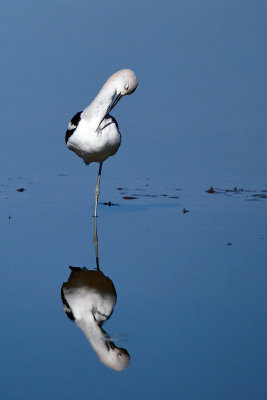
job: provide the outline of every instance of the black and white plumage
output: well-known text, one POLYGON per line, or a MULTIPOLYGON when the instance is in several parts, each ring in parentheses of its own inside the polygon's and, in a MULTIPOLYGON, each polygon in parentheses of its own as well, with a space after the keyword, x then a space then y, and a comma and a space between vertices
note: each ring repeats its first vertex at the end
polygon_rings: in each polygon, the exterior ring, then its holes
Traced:
POLYGON ((73 134, 77 127, 81 118, 82 111, 80 112, 79 112, 73 117, 68 125, 68 128, 65 135, 65 140, 66 144, 67 144, 70 137, 73 134))
POLYGON ((109 113, 118 102, 124 95, 128 95, 134 92, 138 84, 134 72, 128 69, 124 69, 115 73, 107 80, 98 94, 91 104, 82 111, 77 113, 72 119, 69 124, 66 132, 65 139, 68 148, 74 152, 83 159, 86 165, 92 162, 99 162, 99 170, 95 195, 95 211, 94 215, 96 216, 102 166, 103 162, 109 157, 115 154, 120 147, 121 137, 117 122, 109 113))
POLYGON ((105 275, 100 269, 99 263, 97 225, 97 219, 94 217, 94 241, 96 261, 96 270, 89 270, 86 268, 70 267, 71 271, 68 281, 63 283, 61 290, 61 297, 64 310, 69 318, 76 323, 76 324, 86 336, 102 363, 108 367, 118 371, 121 371, 128 367, 130 362, 130 356, 127 350, 117 346, 111 338, 103 328, 105 321, 109 319, 113 312, 117 299, 117 295, 115 287, 111 279, 105 275))
POLYGON ((112 281, 99 270, 90 270, 70 267, 71 271, 68 281, 63 283, 61 291, 61 296, 64 310, 69 318, 74 321, 84 334, 97 354, 101 362, 108 367, 118 371, 121 371, 128 367, 130 362, 130 356, 127 350, 121 347, 117 347, 103 328, 105 321, 109 319, 112 314, 117 298, 116 291, 112 281))

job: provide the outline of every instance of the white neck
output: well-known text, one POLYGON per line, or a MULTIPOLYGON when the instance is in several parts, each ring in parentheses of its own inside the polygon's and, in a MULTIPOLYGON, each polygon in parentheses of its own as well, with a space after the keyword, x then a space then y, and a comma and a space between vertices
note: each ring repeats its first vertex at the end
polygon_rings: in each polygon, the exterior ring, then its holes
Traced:
POLYGON ((97 354, 101 361, 105 363, 104 360, 108 359, 109 355, 109 347, 107 343, 107 339, 104 332, 94 319, 92 315, 90 315, 79 319, 75 321, 77 325, 82 331, 89 341, 91 345, 97 354))
POLYGON ((97 129, 101 121, 104 117, 110 104, 111 104, 113 98, 116 92, 115 86, 111 85, 109 81, 107 81, 102 88, 98 94, 89 106, 85 108, 82 113, 81 118, 87 120, 94 129, 97 129))

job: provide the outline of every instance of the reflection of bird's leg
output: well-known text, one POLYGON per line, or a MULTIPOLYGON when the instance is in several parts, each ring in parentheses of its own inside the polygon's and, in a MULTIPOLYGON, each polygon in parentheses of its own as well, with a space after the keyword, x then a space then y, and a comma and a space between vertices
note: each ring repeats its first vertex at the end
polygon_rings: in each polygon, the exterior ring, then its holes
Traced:
POLYGON ((97 215, 97 210, 98 198, 100 191, 100 182, 102 166, 102 164, 104 163, 100 162, 98 175, 96 188, 95 191, 95 210, 94 217, 98 216, 97 215))
POLYGON ((97 270, 99 270, 99 265, 98 248, 98 243, 97 226, 97 220, 95 216, 94 218, 94 242, 95 250, 96 262, 97 270))

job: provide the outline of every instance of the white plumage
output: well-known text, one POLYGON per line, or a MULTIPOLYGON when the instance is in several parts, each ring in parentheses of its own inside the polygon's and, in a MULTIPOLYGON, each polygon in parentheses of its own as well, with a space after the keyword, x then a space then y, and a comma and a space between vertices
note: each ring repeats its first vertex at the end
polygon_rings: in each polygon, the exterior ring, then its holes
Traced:
POLYGON ((99 270, 90 270, 71 267, 71 273, 68 280, 62 286, 61 293, 64 309, 69 318, 75 321, 78 327, 80 328, 87 338, 103 364, 117 371, 121 371, 128 367, 130 362, 130 356, 127 350, 123 348, 117 347, 113 341, 105 331, 102 326, 105 321, 110 318, 117 299, 116 291, 112 281, 99 270))
POLYGON ((69 123, 65 138, 68 148, 73 151, 84 160, 87 165, 93 162, 100 162, 97 184, 95 192, 95 217, 97 212, 97 207, 99 192, 102 163, 109 157, 115 154, 120 147, 121 137, 117 122, 109 113, 123 96, 133 93, 137 86, 137 80, 134 72, 128 69, 124 69, 115 73, 107 80, 98 94, 89 106, 82 111, 76 114, 69 123))

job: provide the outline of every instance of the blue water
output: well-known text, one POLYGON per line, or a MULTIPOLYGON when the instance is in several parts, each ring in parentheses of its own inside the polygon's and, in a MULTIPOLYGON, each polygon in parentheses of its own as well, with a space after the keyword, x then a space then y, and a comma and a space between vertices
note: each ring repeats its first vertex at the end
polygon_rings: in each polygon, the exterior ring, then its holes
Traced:
MULTIPOLYGON (((111 207, 100 205, 98 223, 100 269, 113 281, 118 297, 112 318, 105 324, 105 330, 118 340, 118 345, 127 349, 131 356, 131 366, 123 373, 115 372, 102 365, 82 333, 64 314, 60 298, 61 285, 69 276, 68 265, 92 269, 96 266, 93 239, 93 201, 78 184, 75 192, 70 189, 71 177, 54 175, 54 185, 22 179, 18 181, 27 189, 22 193, 16 192, 17 181, 12 179, 7 184, 8 199, 1 199, 5 209, 0 221, 4 234, 2 239, 3 271, 2 297, 5 305, 2 314, 2 357, 5 380, 2 389, 8 398, 32 397, 47 398, 74 397, 85 398, 92 392, 100 397, 107 395, 111 398, 161 397, 165 395, 183 398, 251 398, 251 392, 260 398, 265 389, 266 287, 266 228, 265 217, 266 199, 253 201, 254 192, 242 192, 229 195, 187 189, 179 190, 179 200, 161 196, 122 200, 111 182, 103 182, 103 197, 107 200, 111 199, 119 205, 111 207), (184 205, 189 212, 183 213, 184 205)), ((138 188, 146 187, 147 182, 138 180, 138 188)))
POLYGON ((64 2, 60 0, 55 4, 49 1, 44 4, 11 2, 1 6, 2 72, 3 85, 0 158, 1 289, 1 396, 5 399, 74 399, 101 398, 206 400, 267 399, 266 372, 266 241, 267 237, 266 122, 264 111, 264 85, 266 58, 263 45, 266 34, 266 8, 262 3, 176 2, 145 4, 138 1, 126 6, 121 2, 97 4, 64 2), (140 81, 136 92, 121 101, 113 113, 119 123, 122 135, 122 145, 117 155, 104 162, 97 222, 100 270, 113 281, 118 299, 112 315, 103 327, 117 345, 127 349, 131 358, 130 366, 122 372, 116 372, 102 364, 82 332, 64 313, 60 293, 62 284, 68 280, 70 266, 95 268, 93 204, 98 165, 87 166, 66 148, 64 141, 65 130, 69 119, 91 101, 106 78, 121 67, 131 67, 140 81))

